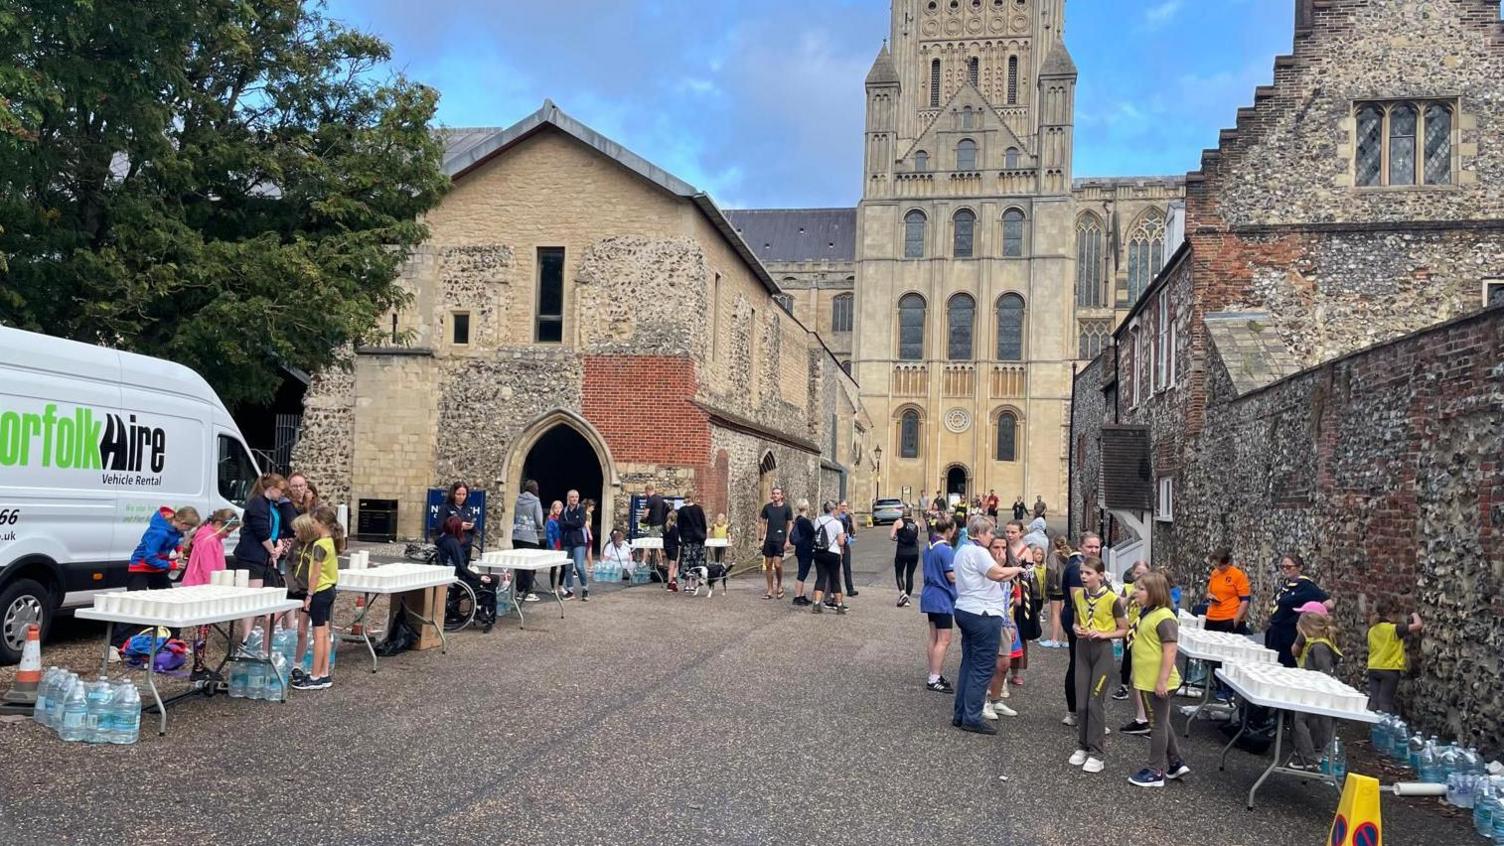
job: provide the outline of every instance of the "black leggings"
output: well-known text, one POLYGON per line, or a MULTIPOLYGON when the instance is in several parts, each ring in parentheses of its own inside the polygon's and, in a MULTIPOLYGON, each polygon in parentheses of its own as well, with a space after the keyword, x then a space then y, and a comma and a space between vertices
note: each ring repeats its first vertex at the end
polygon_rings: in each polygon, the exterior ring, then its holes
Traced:
POLYGON ((895 579, 898 589, 905 595, 913 594, 914 574, 919 560, 917 554, 911 554, 899 553, 895 559, 894 565, 895 579))
POLYGON ((837 553, 823 552, 817 551, 814 557, 817 574, 814 590, 818 592, 823 592, 833 595, 841 595, 842 557, 837 553))
MULTIPOLYGON (((517 570, 515 575, 514 595, 518 598, 532 591, 535 574, 532 570, 517 570)), ((512 543, 512 549, 538 549, 542 546, 536 542, 531 542, 513 538, 512 543)))

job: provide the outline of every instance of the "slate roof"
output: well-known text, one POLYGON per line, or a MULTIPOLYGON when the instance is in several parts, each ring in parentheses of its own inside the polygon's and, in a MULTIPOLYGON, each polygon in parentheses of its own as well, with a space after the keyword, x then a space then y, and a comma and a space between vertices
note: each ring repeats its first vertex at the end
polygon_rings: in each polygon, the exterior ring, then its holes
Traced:
POLYGON ((1039 76, 1060 76, 1073 75, 1077 74, 1077 69, 1063 41, 1056 40, 1048 52, 1039 72, 1039 76))
POLYGON ((900 79, 889 50, 885 42, 866 78, 865 84, 871 86, 899 83, 900 79))
POLYGON ((855 261, 856 208, 827 208, 823 209, 771 209, 727 210, 725 214, 737 232, 762 262, 855 261))
POLYGON ((706 217, 739 255, 771 294, 780 293, 780 288, 710 196, 567 114, 550 100, 545 100, 541 108, 507 128, 483 127, 440 129, 440 137, 444 139, 443 171, 453 179, 458 179, 488 160, 547 127, 557 130, 588 146, 661 189, 692 202, 706 217))
POLYGON ((1249 393, 1298 372, 1302 368, 1274 329, 1268 314, 1261 312, 1220 312, 1205 315, 1204 322, 1210 339, 1219 354, 1239 396, 1249 393))

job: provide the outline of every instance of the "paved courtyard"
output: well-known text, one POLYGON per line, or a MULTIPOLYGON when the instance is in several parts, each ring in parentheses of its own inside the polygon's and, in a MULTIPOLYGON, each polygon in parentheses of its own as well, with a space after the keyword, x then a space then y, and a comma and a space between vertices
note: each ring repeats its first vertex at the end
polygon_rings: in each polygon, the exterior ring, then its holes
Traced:
MULTIPOLYGON (((1261 791, 1255 811, 1244 810, 1244 793, 1258 774, 1260 759, 1234 751, 1226 773, 1216 769, 1219 734, 1201 725, 1184 748, 1193 771, 1185 783, 1145 792, 1125 782, 1144 756, 1146 740, 1112 735, 1107 772, 1092 777, 1066 766, 1074 731, 1060 725, 1064 651, 1043 651, 1012 701, 1021 716, 1001 723, 997 738, 965 734, 949 727, 950 697, 922 689, 922 618, 915 610, 894 608, 886 541, 868 531, 859 560, 861 594, 848 617, 810 615, 761 598, 755 579, 741 577, 726 597, 690 599, 643 587, 601 593, 587 605, 569 602, 562 622, 539 602, 524 633, 511 618, 487 636, 469 630, 454 637, 448 654, 411 653, 388 660, 372 675, 353 647, 342 649, 335 687, 281 705, 225 699, 190 700, 172 710, 169 733, 126 748, 65 744, 29 721, 0 726, 0 843, 188 843, 867 844, 1128 842, 1150 844, 1317 844, 1323 842, 1337 798, 1325 788, 1278 778, 1261 791)), ((1467 823, 1432 804, 1385 802, 1388 842, 1453 846, 1474 841, 1467 823)), ((85 669, 98 631, 74 623, 43 658, 85 669)), ((1108 711, 1114 727, 1132 716, 1126 704, 1113 702, 1108 711)))

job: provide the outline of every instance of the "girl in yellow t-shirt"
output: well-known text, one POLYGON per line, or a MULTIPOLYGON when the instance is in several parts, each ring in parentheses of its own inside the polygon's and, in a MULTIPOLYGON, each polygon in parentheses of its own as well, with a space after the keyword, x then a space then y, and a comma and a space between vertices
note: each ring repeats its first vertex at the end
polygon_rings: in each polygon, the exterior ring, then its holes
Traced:
POLYGON ((1180 685, 1180 678, 1175 666, 1178 636, 1178 625, 1171 601, 1168 581, 1162 572, 1149 572, 1134 581, 1134 599, 1143 610, 1134 629, 1132 651, 1132 685, 1142 701, 1150 727, 1150 758, 1147 766, 1129 778, 1130 783, 1143 787, 1163 787, 1166 780, 1179 779, 1190 771, 1183 761, 1170 722, 1171 695, 1180 685))
MULTIPOLYGON (((715 539, 729 539, 730 526, 724 513, 718 513, 709 530, 709 537, 715 539)), ((726 547, 715 547, 714 561, 718 564, 723 564, 726 547)))
POLYGON ((1370 627, 1367 634, 1368 650, 1368 665, 1369 707, 1373 711, 1398 715, 1398 709, 1395 696, 1400 678, 1408 666, 1405 640, 1412 638, 1422 630, 1423 624, 1418 614, 1411 612, 1408 625, 1403 614, 1392 601, 1377 602, 1369 616, 1370 627))

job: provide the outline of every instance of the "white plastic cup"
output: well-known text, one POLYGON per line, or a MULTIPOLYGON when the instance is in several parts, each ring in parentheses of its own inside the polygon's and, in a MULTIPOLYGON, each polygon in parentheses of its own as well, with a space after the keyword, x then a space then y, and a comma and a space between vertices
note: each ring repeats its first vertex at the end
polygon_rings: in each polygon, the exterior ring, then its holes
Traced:
POLYGON ((250 571, 245 569, 238 569, 234 571, 234 586, 244 588, 249 587, 249 583, 250 571))

